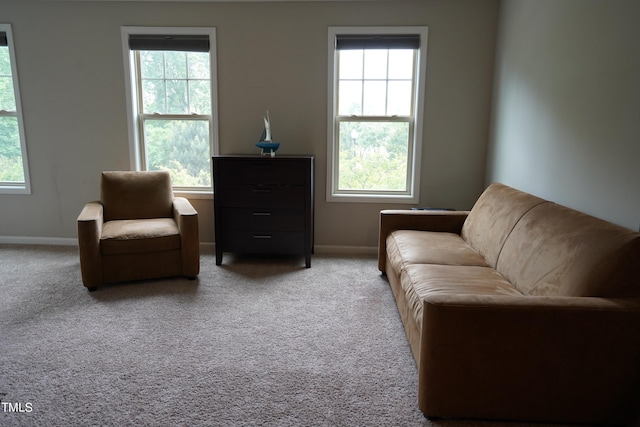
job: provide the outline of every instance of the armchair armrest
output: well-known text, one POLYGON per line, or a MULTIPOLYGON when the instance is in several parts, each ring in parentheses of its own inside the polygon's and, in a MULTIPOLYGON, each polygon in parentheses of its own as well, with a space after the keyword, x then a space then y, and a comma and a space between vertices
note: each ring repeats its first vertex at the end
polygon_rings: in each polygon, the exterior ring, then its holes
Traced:
POLYGON ((86 203, 77 219, 77 226, 79 253, 81 265, 83 285, 89 288, 94 288, 102 282, 102 271, 100 251, 100 241, 104 219, 103 216, 103 205, 97 201, 86 203))
POLYGON ((458 416, 486 418, 498 417, 535 421, 538 416, 558 422, 627 423, 636 418, 640 393, 640 300, 575 297, 499 296, 453 295, 433 294, 424 300, 419 379, 419 399, 422 411, 430 416, 458 416))
POLYGON ((198 213, 187 199, 182 197, 175 197, 173 200, 173 209, 174 219, 180 231, 181 241, 182 263, 183 274, 188 277, 196 277, 199 273, 200 266, 199 259, 199 240, 198 213))
POLYGON ((433 211, 411 210, 384 210, 380 212, 379 231, 378 260, 378 267, 381 272, 384 272, 386 267, 386 240, 389 234, 396 230, 416 230, 429 231, 448 232, 460 234, 464 223, 470 211, 433 211))

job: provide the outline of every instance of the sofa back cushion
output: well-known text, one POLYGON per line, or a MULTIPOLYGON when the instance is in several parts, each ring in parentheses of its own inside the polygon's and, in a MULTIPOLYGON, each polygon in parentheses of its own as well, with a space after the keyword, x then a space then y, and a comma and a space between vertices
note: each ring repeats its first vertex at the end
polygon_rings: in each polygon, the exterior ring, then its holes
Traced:
POLYGON ((172 213, 173 194, 171 181, 169 173, 165 171, 110 171, 102 173, 101 184, 101 201, 104 207, 104 221, 117 220, 140 219, 171 217, 172 213))
POLYGON ((607 222, 554 203, 546 203, 537 206, 525 214, 508 236, 498 261, 497 268, 516 288, 525 294, 534 295, 618 297, 640 297, 640 233, 607 222))
POLYGON ((493 183, 485 190, 478 199, 469 214, 462 228, 462 236, 465 241, 484 257, 488 265, 495 268, 504 243, 512 229, 524 214, 534 207, 542 203, 549 203, 545 200, 499 183, 493 183))

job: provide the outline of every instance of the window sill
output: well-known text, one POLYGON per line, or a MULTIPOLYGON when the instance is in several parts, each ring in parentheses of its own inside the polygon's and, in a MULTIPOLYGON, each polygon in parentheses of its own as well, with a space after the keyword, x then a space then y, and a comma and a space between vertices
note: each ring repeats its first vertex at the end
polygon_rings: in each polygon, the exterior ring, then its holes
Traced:
POLYGON ((359 195, 355 194, 327 194, 326 201, 329 202, 363 203, 384 203, 407 204, 418 204, 420 199, 416 196, 406 195, 399 195, 395 196, 391 195, 383 195, 363 194, 359 195))
POLYGON ((174 196, 179 197, 183 197, 189 199, 206 199, 213 200, 213 194, 212 190, 204 191, 194 191, 178 190, 174 190, 174 196))
POLYGON ((4 186, 0 185, 0 194, 21 194, 19 195, 31 194, 31 192, 30 188, 23 186, 4 186))

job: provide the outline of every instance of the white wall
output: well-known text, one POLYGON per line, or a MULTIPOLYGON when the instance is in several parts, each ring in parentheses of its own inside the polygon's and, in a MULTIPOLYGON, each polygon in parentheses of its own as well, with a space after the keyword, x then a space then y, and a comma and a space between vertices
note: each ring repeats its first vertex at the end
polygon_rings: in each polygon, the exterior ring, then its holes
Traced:
POLYGON ((502 4, 496 71, 493 129, 488 161, 487 182, 499 181, 635 230, 639 229, 640 215, 640 3, 636 0, 504 0, 502 4))
MULTIPOLYGON (((0 195, 0 237, 74 239, 76 219, 84 203, 99 197, 99 175, 102 170, 130 169, 120 26, 213 26, 217 28, 220 153, 257 153, 254 143, 261 131, 264 111, 269 109, 275 135, 282 143, 279 154, 316 154, 316 245, 370 247, 377 245, 378 210, 402 205, 330 203, 324 202, 326 176, 327 28, 336 25, 425 25, 429 27, 426 106, 420 205, 469 208, 483 188, 498 17, 498 0, 440 0, 379 2, 215 2, 73 2, 49 0, 1 0, 0 20, 13 26, 23 105, 33 193, 29 195, 0 195)), ((200 215, 201 241, 213 241, 212 200, 192 200, 200 215)))

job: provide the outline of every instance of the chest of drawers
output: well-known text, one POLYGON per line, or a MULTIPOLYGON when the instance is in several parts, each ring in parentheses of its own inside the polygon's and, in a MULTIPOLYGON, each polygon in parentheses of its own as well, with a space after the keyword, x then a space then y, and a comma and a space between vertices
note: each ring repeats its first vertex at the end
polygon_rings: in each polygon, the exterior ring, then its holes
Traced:
POLYGON ((305 257, 305 266, 309 268, 313 251, 314 205, 314 156, 292 156, 280 155, 274 158, 268 157, 241 155, 217 155, 212 158, 214 185, 214 207, 216 264, 221 265, 224 252, 267 254, 299 254, 305 257))

